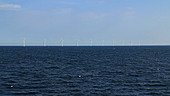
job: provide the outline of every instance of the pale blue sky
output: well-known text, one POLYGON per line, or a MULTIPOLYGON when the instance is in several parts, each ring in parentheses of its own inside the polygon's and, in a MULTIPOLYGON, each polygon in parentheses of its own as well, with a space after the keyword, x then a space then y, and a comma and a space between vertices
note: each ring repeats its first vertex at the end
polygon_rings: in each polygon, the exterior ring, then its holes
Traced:
POLYGON ((54 44, 59 44, 60 40, 63 39, 65 43, 72 43, 73 46, 77 39, 82 44, 89 44, 90 40, 97 44, 101 44, 102 40, 106 43, 111 44, 113 39, 115 41, 115 45, 124 43, 129 45, 131 40, 133 44, 137 44, 139 41, 143 44, 170 44, 170 0, 0 0, 0 44, 3 45, 4 43, 9 44, 22 44, 22 40, 26 37, 26 42, 30 44, 34 44, 35 43, 40 44, 43 42, 43 38, 47 40, 47 45, 54 44))

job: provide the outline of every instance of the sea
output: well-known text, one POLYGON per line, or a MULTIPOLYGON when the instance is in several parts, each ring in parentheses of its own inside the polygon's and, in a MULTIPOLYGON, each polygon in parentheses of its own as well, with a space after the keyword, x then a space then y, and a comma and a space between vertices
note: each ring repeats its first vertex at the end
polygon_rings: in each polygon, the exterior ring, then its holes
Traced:
POLYGON ((1 46, 0 49, 0 96, 170 96, 170 46, 78 46, 80 47, 72 46, 63 46, 65 47, 49 46, 44 47, 42 46, 28 46, 24 47, 18 46, 1 46))

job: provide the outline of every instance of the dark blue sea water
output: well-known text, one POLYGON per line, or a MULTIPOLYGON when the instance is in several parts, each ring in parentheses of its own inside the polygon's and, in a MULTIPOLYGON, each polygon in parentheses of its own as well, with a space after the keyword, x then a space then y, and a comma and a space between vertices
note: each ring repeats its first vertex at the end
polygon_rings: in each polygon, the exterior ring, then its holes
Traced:
POLYGON ((170 47, 166 46, 152 46, 148 47, 144 46, 134 47, 129 47, 0 47, 0 96, 4 96, 6 95, 13 96, 17 95, 24 96, 26 95, 31 96, 97 96, 137 96, 170 96, 170 47))

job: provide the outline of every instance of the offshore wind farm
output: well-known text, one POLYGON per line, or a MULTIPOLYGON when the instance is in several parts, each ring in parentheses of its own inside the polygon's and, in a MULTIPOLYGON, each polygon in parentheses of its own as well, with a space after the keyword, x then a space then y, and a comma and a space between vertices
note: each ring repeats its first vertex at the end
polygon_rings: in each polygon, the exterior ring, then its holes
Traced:
MULTIPOLYGON (((102 43, 96 43, 91 40, 90 39, 89 43, 82 43, 78 40, 76 40, 76 42, 69 43, 65 42, 64 42, 63 38, 60 42, 52 43, 47 43, 46 39, 45 38, 42 44, 40 43, 35 43, 35 45, 30 43, 27 44, 29 45, 26 44, 26 40, 24 38, 23 43, 22 47, 23 45, 24 47, 27 46, 63 46, 61 47, 66 46, 141 46, 141 43, 140 42, 136 42, 136 44, 132 45, 132 41, 126 42, 126 44, 122 42, 121 44, 121 42, 117 43, 116 44, 114 40, 110 43, 105 43, 103 39, 101 42, 102 43)), ((20 44, 16 44, 17 46, 21 46, 20 44)))
POLYGON ((43 42, 33 42, 35 43, 27 41, 26 41, 25 37, 22 42, 23 43, 19 42, 21 43, 0 43, 0 46, 25 46, 23 47, 28 46, 63 46, 61 47, 66 46, 169 46, 169 44, 165 44, 151 43, 153 42, 149 43, 145 44, 146 43, 141 43, 141 41, 133 41, 135 42, 129 41, 117 41, 117 42, 113 40, 110 42, 104 42, 104 40, 101 40, 101 42, 93 42, 93 40, 89 40, 89 42, 84 42, 82 43, 78 40, 75 41, 74 39, 73 42, 69 42, 65 41, 65 43, 63 39, 55 42, 52 42, 48 43, 47 39, 44 39, 43 42))

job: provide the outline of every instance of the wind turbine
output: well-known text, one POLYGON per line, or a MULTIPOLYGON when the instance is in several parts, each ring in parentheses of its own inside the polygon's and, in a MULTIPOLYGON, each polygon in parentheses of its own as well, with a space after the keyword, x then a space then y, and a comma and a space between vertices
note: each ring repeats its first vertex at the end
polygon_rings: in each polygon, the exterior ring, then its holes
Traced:
POLYGON ((141 41, 139 41, 139 46, 141 46, 141 41))
POLYGON ((26 39, 24 37, 23 41, 23 45, 25 48, 26 44, 26 39))
POLYGON ((104 46, 104 40, 102 40, 102 46, 104 46))
POLYGON ((132 46, 132 41, 130 41, 130 46, 132 46))
POLYGON ((79 40, 77 40, 76 45, 79 46, 79 40))
POLYGON ((125 42, 123 40, 122 42, 122 46, 125 46, 125 42))
POLYGON ((63 44, 64 40, 62 38, 61 43, 62 48, 63 46, 63 44))
POLYGON ((112 46, 114 46, 114 40, 112 40, 112 46))
POLYGON ((90 41, 90 46, 92 46, 92 42, 93 43, 91 39, 90 41))
POLYGON ((46 40, 45 38, 43 44, 45 48, 46 45, 46 40))

